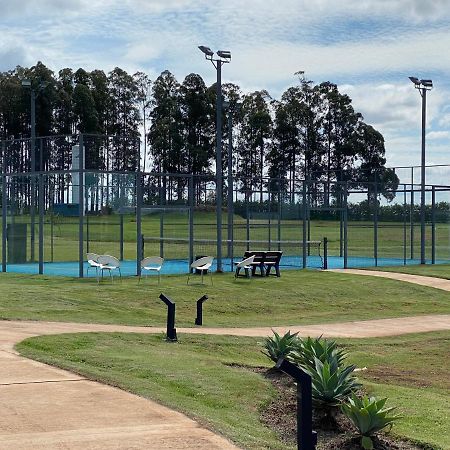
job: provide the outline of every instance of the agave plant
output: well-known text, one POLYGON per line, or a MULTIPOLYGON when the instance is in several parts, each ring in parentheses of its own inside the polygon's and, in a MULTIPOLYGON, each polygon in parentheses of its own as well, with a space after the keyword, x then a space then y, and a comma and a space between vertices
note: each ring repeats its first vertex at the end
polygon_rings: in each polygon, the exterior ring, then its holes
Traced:
POLYGON ((308 337, 304 339, 298 338, 299 343, 298 350, 293 351, 289 356, 290 360, 297 365, 306 369, 315 369, 315 360, 317 359, 323 363, 334 361, 339 367, 343 365, 347 354, 344 350, 337 347, 336 341, 332 340, 328 340, 321 337, 315 338, 308 337))
POLYGON ((281 356, 285 358, 298 348, 298 342, 299 340, 297 336, 298 333, 291 334, 290 331, 281 336, 273 330, 273 337, 267 337, 263 344, 265 351, 262 352, 272 360, 272 361, 277 362, 281 356))
POLYGON ((386 398, 378 399, 374 397, 367 397, 359 398, 354 394, 348 399, 348 403, 343 404, 341 407, 342 412, 352 421, 361 436, 361 445, 366 450, 372 450, 373 446, 372 435, 376 432, 388 427, 392 427, 394 421, 400 418, 400 415, 388 415, 397 408, 393 407, 385 408, 386 398))
POLYGON ((338 358, 335 357, 323 362, 316 358, 314 360, 314 369, 304 367, 310 375, 312 383, 312 393, 313 399, 318 406, 325 406, 330 407, 337 406, 345 400, 354 392, 359 389, 361 385, 353 374, 353 372, 356 366, 352 365, 343 367, 338 364, 338 358))

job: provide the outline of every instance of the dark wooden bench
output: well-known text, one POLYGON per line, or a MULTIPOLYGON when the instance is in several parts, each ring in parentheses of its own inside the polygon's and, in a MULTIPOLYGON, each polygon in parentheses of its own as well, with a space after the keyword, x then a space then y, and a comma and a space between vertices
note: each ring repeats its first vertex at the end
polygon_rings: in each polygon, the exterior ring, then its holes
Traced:
POLYGON ((266 251, 245 251, 243 259, 249 258, 249 257, 254 255, 255 256, 254 261, 252 264, 252 276, 256 275, 256 270, 259 269, 260 271, 260 276, 265 276, 265 266, 264 264, 266 251))
POLYGON ((272 268, 273 267, 275 271, 275 275, 280 278, 280 272, 279 267, 281 259, 281 257, 283 252, 281 251, 267 251, 265 255, 264 264, 266 268, 266 276, 269 276, 272 268))
POLYGON ((246 251, 244 254, 243 260, 253 255, 255 256, 254 261, 252 265, 252 275, 255 275, 257 269, 259 269, 261 276, 266 276, 270 275, 271 269, 273 268, 277 277, 280 277, 280 271, 279 267, 283 251, 246 251))

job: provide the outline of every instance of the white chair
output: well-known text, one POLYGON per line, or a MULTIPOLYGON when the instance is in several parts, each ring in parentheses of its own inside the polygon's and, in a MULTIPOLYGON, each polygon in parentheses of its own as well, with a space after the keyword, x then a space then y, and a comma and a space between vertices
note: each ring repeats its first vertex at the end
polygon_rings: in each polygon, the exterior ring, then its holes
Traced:
POLYGON ((237 278, 241 269, 244 269, 246 278, 250 278, 252 275, 252 265, 254 261, 255 255, 253 255, 241 261, 237 263, 236 262, 235 274, 235 278, 237 278))
MULTIPOLYGON (((148 276, 148 272, 152 271, 156 271, 158 274, 158 284, 160 284, 160 273, 162 266, 164 262, 164 258, 160 257, 156 256, 158 257, 148 257, 144 258, 141 262, 141 274, 143 272, 142 271, 146 271, 148 276)), ((141 277, 140 275, 139 280, 140 282, 141 277)))
POLYGON ((98 259, 99 255, 94 253, 87 253, 87 261, 89 265, 87 269, 87 276, 89 273, 89 269, 94 268, 96 272, 97 278, 98 276, 98 271, 100 264, 98 263, 98 259))
POLYGON ((97 261, 99 265, 98 269, 101 271, 103 278, 103 274, 106 269, 109 273, 109 274, 112 280, 113 278, 113 273, 114 269, 119 271, 120 278, 121 276, 120 261, 115 257, 114 256, 106 255, 99 255, 97 261))
POLYGON ((198 259, 191 264, 190 267, 191 271, 189 273, 188 277, 187 284, 189 284, 190 275, 193 270, 199 270, 201 273, 201 277, 202 283, 203 285, 203 281, 204 271, 208 272, 209 271, 211 278, 211 285, 213 284, 212 277, 212 273, 209 269, 211 268, 214 257, 211 257, 207 256, 198 259))

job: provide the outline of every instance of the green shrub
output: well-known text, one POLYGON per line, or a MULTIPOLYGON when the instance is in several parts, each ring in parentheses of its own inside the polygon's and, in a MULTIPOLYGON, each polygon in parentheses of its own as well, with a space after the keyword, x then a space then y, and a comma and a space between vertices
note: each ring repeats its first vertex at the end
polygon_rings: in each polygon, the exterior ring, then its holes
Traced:
POLYGON ((297 336, 298 333, 291 334, 290 331, 281 336, 273 330, 274 336, 266 338, 263 345, 265 350, 262 352, 272 360, 272 361, 277 362, 281 356, 285 358, 298 348, 298 344, 299 340, 297 336))
POLYGON ((332 340, 328 340, 321 337, 315 338, 308 337, 304 339, 299 338, 298 350, 294 350, 289 356, 290 360, 297 365, 305 369, 315 369, 315 360, 317 359, 323 363, 327 362, 335 361, 339 367, 343 365, 347 354, 344 350, 338 349, 336 341, 332 340))
POLYGON ((362 438, 361 443, 363 448, 367 450, 373 449, 373 442, 371 438, 374 433, 383 429, 389 426, 392 427, 394 421, 401 417, 398 415, 388 415, 395 409, 394 407, 384 408, 387 398, 377 399, 374 397, 364 397, 360 399, 354 394, 348 399, 348 403, 344 403, 341 407, 342 412, 352 421, 362 438))
POLYGON ((347 399, 350 395, 361 387, 361 385, 353 374, 353 372, 356 366, 352 365, 345 367, 339 365, 337 357, 332 357, 327 361, 323 362, 316 358, 314 360, 314 368, 303 368, 308 372, 312 379, 312 395, 316 405, 328 407, 338 406, 341 402, 347 399))

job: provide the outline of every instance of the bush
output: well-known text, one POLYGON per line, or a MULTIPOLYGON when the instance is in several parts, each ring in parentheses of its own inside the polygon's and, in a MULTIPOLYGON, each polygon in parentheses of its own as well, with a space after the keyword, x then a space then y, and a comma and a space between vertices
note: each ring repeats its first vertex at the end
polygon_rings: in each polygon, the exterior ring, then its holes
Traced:
POLYGON ((336 361, 338 366, 342 366, 346 358, 347 354, 343 349, 338 349, 336 341, 324 339, 322 337, 316 338, 307 337, 309 338, 303 339, 299 338, 298 350, 294 350, 289 356, 290 360, 297 365, 305 369, 315 369, 315 360, 317 359, 323 363, 327 362, 336 361))
POLYGON ((293 351, 298 349, 299 342, 299 338, 297 336, 298 333, 291 334, 290 331, 281 336, 273 330, 274 336, 266 338, 263 345, 266 350, 262 352, 273 361, 276 362, 282 357, 287 358, 293 351))
POLYGON ((337 357, 333 357, 327 361, 323 362, 316 358, 314 368, 304 368, 312 378, 312 393, 313 399, 318 406, 332 407, 337 406, 343 401, 347 399, 350 395, 361 387, 361 385, 353 374, 353 372, 356 366, 352 365, 345 367, 339 365, 337 357))
POLYGON ((361 443, 363 448, 369 450, 373 449, 373 442, 371 438, 375 432, 379 431, 389 426, 392 427, 394 421, 401 417, 398 415, 388 415, 397 408, 392 407, 388 408, 384 408, 387 398, 377 399, 374 397, 364 397, 360 399, 355 394, 348 399, 348 403, 343 404, 341 407, 342 412, 351 420, 361 436, 361 443))

